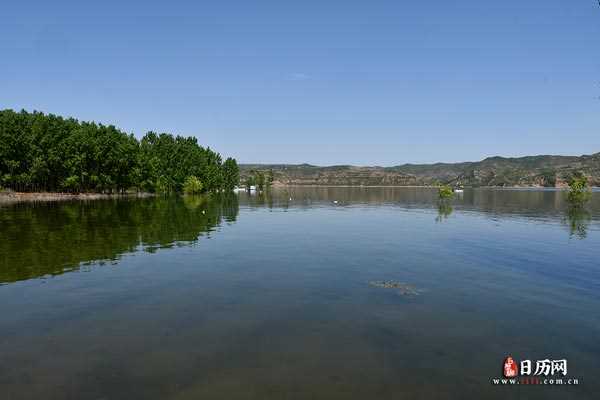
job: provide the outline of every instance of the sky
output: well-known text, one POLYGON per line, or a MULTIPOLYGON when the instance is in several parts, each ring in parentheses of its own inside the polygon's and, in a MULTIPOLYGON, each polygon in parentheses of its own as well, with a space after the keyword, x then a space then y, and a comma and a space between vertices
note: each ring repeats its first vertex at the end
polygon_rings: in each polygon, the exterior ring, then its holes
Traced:
POLYGON ((0 14, 0 108, 35 110, 113 125, 140 138, 149 130, 197 137, 200 143, 244 163, 290 163, 374 165, 388 166, 409 163, 473 161, 496 155, 513 156, 544 154, 588 154, 600 151, 600 5, 597 0, 409 1, 304 0, 300 1, 180 1, 156 2, 14 1, 3 4, 0 14))

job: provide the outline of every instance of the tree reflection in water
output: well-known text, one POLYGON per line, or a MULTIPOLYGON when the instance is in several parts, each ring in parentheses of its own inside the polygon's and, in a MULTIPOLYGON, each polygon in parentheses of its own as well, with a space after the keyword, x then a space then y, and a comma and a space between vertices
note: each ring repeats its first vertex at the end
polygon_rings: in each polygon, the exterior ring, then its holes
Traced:
POLYGON ((34 204, 16 204, 5 209, 0 214, 0 255, 0 284, 49 275, 56 275, 68 271, 78 269, 80 265, 97 261, 101 264, 107 261, 117 261, 123 254, 138 251, 154 252, 161 248, 194 244, 203 236, 207 236, 225 221, 231 224, 235 221, 239 212, 238 198, 233 194, 208 196, 160 197, 152 198, 38 203, 34 204))
POLYGON ((453 207, 452 206, 448 201, 440 200, 438 203, 438 214, 436 218, 436 222, 442 222, 446 219, 451 215, 453 211, 453 207))
POLYGON ((569 228, 571 237, 575 236, 580 239, 584 239, 587 237, 587 233, 591 220, 591 213, 587 209, 580 205, 575 205, 571 204, 567 209, 565 222, 569 228))

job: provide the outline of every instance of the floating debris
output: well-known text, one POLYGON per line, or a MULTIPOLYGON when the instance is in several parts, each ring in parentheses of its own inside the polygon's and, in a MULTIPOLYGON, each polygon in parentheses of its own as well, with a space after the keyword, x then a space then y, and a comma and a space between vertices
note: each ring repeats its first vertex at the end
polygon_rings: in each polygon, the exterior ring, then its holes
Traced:
POLYGON ((419 295, 422 291, 418 289, 413 285, 408 284, 396 281, 372 281, 368 283, 372 286, 387 289, 398 289, 399 294, 406 296, 414 296, 419 295))

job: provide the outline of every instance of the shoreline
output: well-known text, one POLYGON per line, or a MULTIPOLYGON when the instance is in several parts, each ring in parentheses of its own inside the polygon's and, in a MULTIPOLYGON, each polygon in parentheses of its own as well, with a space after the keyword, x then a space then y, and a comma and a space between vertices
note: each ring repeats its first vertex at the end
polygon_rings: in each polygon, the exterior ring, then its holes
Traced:
MULTIPOLYGON (((120 199, 129 198, 142 198, 155 197, 156 194, 143 192, 137 193, 114 194, 96 193, 75 193, 53 192, 0 192, 0 204, 23 202, 68 201, 73 200, 83 201, 88 200, 120 199)), ((438 186, 398 185, 290 185, 278 184, 273 185, 271 189, 302 188, 357 188, 361 189, 378 188, 388 188, 401 189, 405 188, 432 189, 440 188, 438 186)), ((520 186, 505 187, 493 186, 483 186, 475 188, 466 187, 465 190, 475 190, 479 189, 494 190, 520 190, 543 191, 565 191, 569 188, 560 187, 520 186)), ((592 187, 592 192, 600 192, 600 187, 592 187)))
POLYGON ((30 202, 57 201, 80 200, 99 200, 106 199, 129 198, 141 198, 152 197, 155 195, 151 193, 133 193, 117 194, 95 193, 75 193, 53 192, 0 192, 0 203, 30 202))

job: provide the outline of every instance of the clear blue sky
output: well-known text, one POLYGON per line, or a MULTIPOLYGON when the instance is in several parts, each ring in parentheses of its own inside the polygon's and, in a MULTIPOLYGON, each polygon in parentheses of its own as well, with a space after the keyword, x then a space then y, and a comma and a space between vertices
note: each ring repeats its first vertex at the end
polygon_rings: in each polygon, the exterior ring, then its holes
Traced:
POLYGON ((115 125, 139 137, 149 130, 197 136, 200 142, 242 162, 306 162, 317 164, 393 165, 410 162, 477 160, 491 155, 578 154, 600 152, 600 6, 597 0, 409 1, 352 1, 348 0, 258 1, 179 1, 4 2, 0 16, 0 108, 37 110, 115 125))

